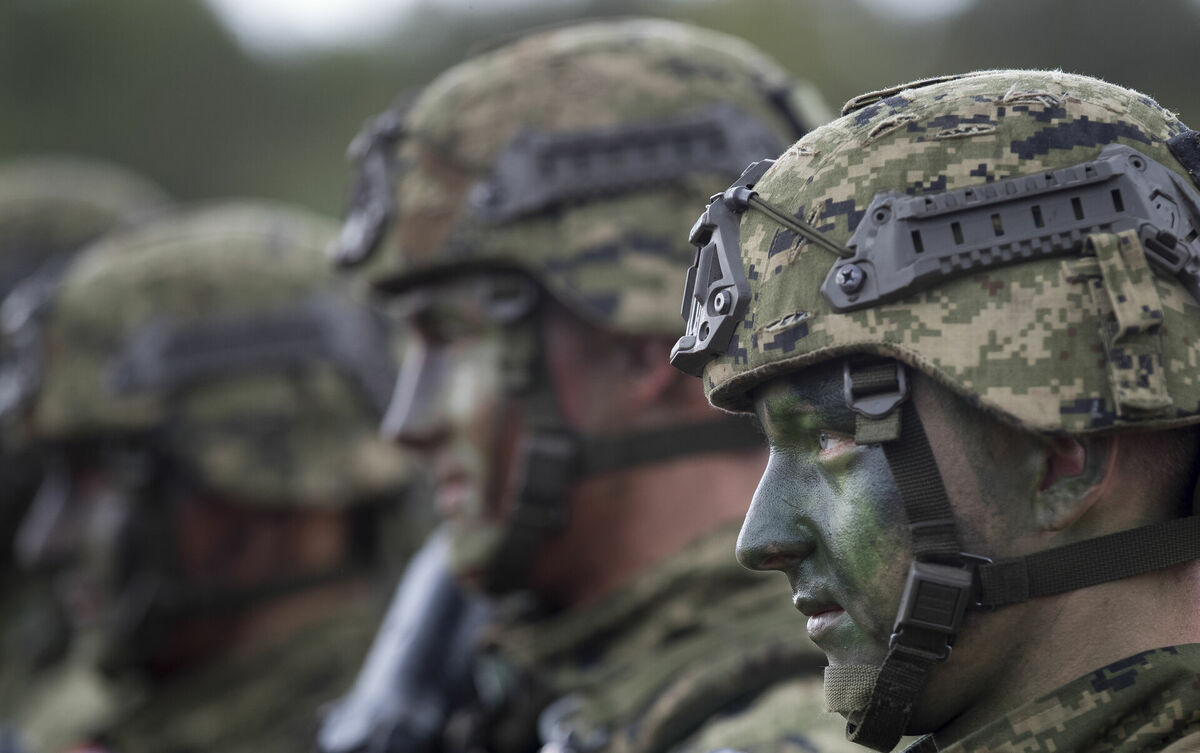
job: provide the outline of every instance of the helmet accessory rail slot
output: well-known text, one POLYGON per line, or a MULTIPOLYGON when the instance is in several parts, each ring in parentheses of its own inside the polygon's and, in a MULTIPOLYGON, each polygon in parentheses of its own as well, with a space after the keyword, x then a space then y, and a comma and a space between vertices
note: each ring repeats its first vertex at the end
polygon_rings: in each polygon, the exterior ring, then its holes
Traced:
POLYGON ((862 309, 928 289, 944 281, 999 266, 1040 258, 1084 253, 1088 234, 1136 230, 1151 264, 1161 272, 1177 278, 1200 301, 1200 196, 1175 173, 1130 146, 1107 145, 1096 160, 1039 174, 1021 176, 935 194, 911 196, 894 191, 876 194, 848 244, 856 253, 832 266, 820 290, 833 309, 840 313, 862 309), (853 277, 856 286, 842 283, 853 277), (853 267, 858 273, 842 272, 853 267))
POLYGON ((674 182, 696 173, 697 164, 717 172, 732 174, 754 159, 779 153, 785 146, 765 123, 732 105, 721 103, 672 119, 561 133, 550 133, 529 129, 519 133, 497 158, 493 172, 473 187, 467 201, 474 216, 487 223, 504 223, 557 206, 674 182))
POLYGON ((282 369, 322 360, 334 365, 356 381, 371 408, 382 415, 395 380, 396 366, 381 345, 387 337, 382 325, 368 310, 351 307, 331 297, 318 294, 298 307, 183 326, 168 321, 152 322, 134 331, 121 353, 108 365, 107 380, 110 390, 121 395, 160 390, 170 392, 219 376, 268 368, 282 369))

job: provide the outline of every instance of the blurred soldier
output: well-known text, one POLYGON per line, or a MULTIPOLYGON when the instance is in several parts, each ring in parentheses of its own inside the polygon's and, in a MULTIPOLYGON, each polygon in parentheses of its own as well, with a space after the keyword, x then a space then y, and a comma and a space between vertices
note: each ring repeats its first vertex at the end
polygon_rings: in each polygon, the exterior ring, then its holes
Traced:
MULTIPOLYGON (((30 157, 0 163, 0 302, 19 284, 41 268, 47 276, 69 256, 91 240, 122 223, 132 221, 166 205, 168 199, 154 184, 113 164, 72 157, 30 157)), ((36 465, 7 447, 11 444, 0 430, 0 561, 7 563, 11 554, 11 536, 37 483, 36 465)), ((0 382, 0 404, 13 399, 7 394, 17 387, 13 382, 0 382)))
POLYGON ((851 100, 843 118, 808 134, 774 163, 757 163, 711 204, 697 227, 699 272, 688 279, 688 331, 672 353, 675 364, 704 378, 711 402, 727 410, 758 412, 772 455, 744 523, 737 551, 747 566, 787 573, 795 606, 809 617, 808 632, 830 657, 825 683, 830 705, 847 716, 851 739, 887 751, 903 732, 932 733, 916 749, 952 751, 1183 751, 1200 746, 1200 623, 1196 609, 1200 524, 1194 510, 1200 406, 1200 137, 1145 95, 1089 78, 1055 72, 1001 71, 920 82, 851 100), (733 298, 724 308, 709 305, 717 292, 733 298))
POLYGON ((322 252, 332 233, 324 220, 284 208, 243 203, 172 215, 91 246, 70 266, 43 315, 30 318, 42 347, 23 356, 39 356, 40 385, 24 410, 29 432, 48 462, 44 483, 18 534, 17 555, 27 565, 49 568, 75 628, 71 661, 28 694, 15 719, 36 750, 56 750, 75 742, 115 751, 300 750, 315 734, 315 709, 351 677, 369 635, 371 599, 366 575, 375 558, 379 518, 396 499, 409 472, 397 450, 377 437, 378 421, 396 373, 381 318, 349 299, 328 272, 322 252))
MULTIPOLYGON (((0 307, 0 321, 8 309, 11 319, 33 305, 71 255, 88 242, 118 226, 146 217, 169 203, 161 190, 141 177, 110 163, 73 157, 37 156, 0 162, 0 301, 6 300, 18 283, 34 278, 7 308, 0 307)), ((61 614, 40 579, 18 572, 12 562, 12 542, 17 526, 38 486, 41 471, 32 447, 17 447, 16 427, 1 417, 16 415, 3 409, 20 399, 19 391, 36 380, 34 376, 20 378, 12 371, 0 373, 0 726, 14 699, 26 694, 31 675, 62 656, 65 650, 67 632, 61 614)), ((16 348, 16 343, 2 343, 0 349, 16 348)))
MULTIPOLYGON (((745 750, 813 750, 846 745, 829 717, 821 716, 819 653, 803 635, 794 611, 770 599, 770 584, 738 566, 732 556, 736 526, 764 461, 754 427, 714 415, 699 390, 665 363, 678 331, 677 277, 695 254, 678 235, 690 222, 688 206, 739 171, 745 160, 775 154, 819 119, 809 95, 766 58, 738 39, 665 21, 595 22, 528 36, 478 56, 442 74, 406 110, 383 114, 352 148, 362 160, 356 200, 334 254, 346 265, 364 262, 363 273, 408 323, 409 345, 383 431, 425 456, 436 478, 436 503, 445 523, 451 567, 460 581, 494 596, 525 592, 534 598, 503 603, 473 660, 474 699, 453 709, 429 747, 449 751, 683 751, 734 745, 745 750)), ((322 730, 325 750, 387 749, 386 741, 337 734, 339 713, 322 730)), ((417 749, 402 729, 392 749, 417 749)))

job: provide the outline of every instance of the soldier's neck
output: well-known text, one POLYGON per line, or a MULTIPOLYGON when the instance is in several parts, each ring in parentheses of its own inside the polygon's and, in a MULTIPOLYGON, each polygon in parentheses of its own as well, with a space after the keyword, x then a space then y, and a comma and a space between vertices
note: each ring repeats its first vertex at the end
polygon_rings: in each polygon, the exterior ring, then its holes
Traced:
MULTIPOLYGON (((764 450, 733 453, 725 452, 680 457, 671 461, 590 477, 577 485, 569 495, 570 520, 564 533, 549 541, 535 565, 532 579, 536 591, 562 606, 577 606, 600 598, 632 582, 643 572, 706 534, 743 517, 766 461, 764 450)), ((730 541, 730 558, 734 556, 734 541, 730 541)))
MULTIPOLYGON (((1109 664, 1150 649, 1200 641, 1200 624, 1194 604, 1200 589, 1200 564, 1194 563, 1043 599, 1031 620, 1023 618, 1010 647, 1005 671, 982 684, 988 689, 934 736, 941 748, 1000 718, 1003 714, 1109 664)), ((1006 610, 1001 608, 993 614, 1000 617, 1006 610)))

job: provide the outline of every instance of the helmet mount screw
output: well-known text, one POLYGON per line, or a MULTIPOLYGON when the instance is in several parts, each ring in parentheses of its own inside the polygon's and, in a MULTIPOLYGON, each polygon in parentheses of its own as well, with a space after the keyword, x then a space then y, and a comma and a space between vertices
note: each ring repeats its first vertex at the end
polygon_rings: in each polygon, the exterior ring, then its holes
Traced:
POLYGON ((841 267, 838 272, 836 277, 839 288, 844 292, 848 294, 852 294, 860 290, 865 280, 865 273, 859 265, 851 263, 841 267))
POLYGON ((731 299, 730 294, 726 291, 720 291, 713 296, 713 309, 718 314, 727 314, 730 307, 731 299))

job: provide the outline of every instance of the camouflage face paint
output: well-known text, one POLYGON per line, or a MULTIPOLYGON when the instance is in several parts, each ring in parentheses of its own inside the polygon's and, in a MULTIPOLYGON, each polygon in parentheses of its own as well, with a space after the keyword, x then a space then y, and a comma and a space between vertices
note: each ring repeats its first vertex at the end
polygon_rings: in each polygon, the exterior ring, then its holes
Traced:
POLYGON ((809 634, 834 663, 868 664, 883 661, 911 555, 902 503, 880 447, 854 445, 854 416, 845 406, 840 362, 769 382, 755 394, 755 404, 770 444, 770 459, 749 510, 738 542, 738 559, 753 569, 782 571, 788 576, 797 609, 809 616, 809 634))
MULTIPOLYGON (((428 287, 400 299, 408 334, 396 401, 405 383, 418 386, 406 398, 410 404, 394 425, 385 420, 385 431, 404 445, 425 454, 434 477, 437 512, 449 530, 452 568, 463 581, 477 581, 499 547, 513 503, 511 490, 521 423, 520 408, 505 387, 504 363, 513 330, 531 326, 523 323, 502 325, 492 320, 479 294, 481 278, 473 277, 428 287)), ((398 411, 395 402, 389 413, 398 411)))

